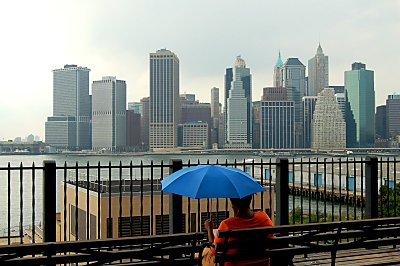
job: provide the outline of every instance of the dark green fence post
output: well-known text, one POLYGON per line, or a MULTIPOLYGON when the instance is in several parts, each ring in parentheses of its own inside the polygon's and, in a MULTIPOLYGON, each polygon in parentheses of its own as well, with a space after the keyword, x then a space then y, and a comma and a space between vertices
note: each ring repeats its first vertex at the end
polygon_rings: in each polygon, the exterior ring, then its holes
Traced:
MULTIPOLYGON (((169 197, 169 233, 172 234, 181 233, 183 232, 182 223, 182 196, 180 195, 174 194, 170 194, 169 197)), ((169 173, 171 174, 181 169, 182 169, 182 160, 171 159, 170 162, 170 166, 169 173)))
POLYGON ((365 162, 366 162, 365 167, 365 172, 366 182, 365 186, 366 200, 365 217, 368 219, 378 218, 378 190, 379 192, 378 183, 378 161, 377 157, 373 157, 367 156, 365 162))
POLYGON ((43 171, 43 242, 56 242, 56 162, 48 160, 49 161, 43 161, 44 170, 43 171))
POLYGON ((276 211, 277 215, 276 220, 276 225, 289 225, 289 177, 288 158, 277 158, 276 181, 276 211))

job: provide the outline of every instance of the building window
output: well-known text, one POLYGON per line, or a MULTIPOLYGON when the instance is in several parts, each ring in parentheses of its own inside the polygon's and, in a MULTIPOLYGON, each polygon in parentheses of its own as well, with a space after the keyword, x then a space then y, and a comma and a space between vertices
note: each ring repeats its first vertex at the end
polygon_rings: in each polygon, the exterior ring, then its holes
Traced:
POLYGON ((134 216, 132 217, 119 217, 118 220, 118 235, 119 237, 140 236, 145 236, 150 235, 150 216, 134 216))

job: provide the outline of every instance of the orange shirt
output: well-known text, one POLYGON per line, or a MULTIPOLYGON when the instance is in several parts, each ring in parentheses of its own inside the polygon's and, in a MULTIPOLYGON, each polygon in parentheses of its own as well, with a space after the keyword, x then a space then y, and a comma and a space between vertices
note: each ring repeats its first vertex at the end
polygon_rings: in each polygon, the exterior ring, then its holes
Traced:
MULTIPOLYGON (((257 211, 259 212, 254 212, 254 216, 250 219, 246 219, 235 217, 231 217, 223 220, 219 226, 218 231, 224 230, 235 229, 239 229, 257 227, 269 226, 273 226, 272 222, 268 215, 262 211, 257 211)), ((232 262, 227 262, 224 264, 225 266, 230 265, 230 266, 239 265, 250 265, 253 263, 260 262, 260 259, 255 261, 244 261, 236 263, 232 262)), ((219 238, 215 235, 214 242, 215 246, 217 242, 224 242, 224 238, 219 238)), ((273 237, 273 234, 268 236, 269 237, 273 237)))

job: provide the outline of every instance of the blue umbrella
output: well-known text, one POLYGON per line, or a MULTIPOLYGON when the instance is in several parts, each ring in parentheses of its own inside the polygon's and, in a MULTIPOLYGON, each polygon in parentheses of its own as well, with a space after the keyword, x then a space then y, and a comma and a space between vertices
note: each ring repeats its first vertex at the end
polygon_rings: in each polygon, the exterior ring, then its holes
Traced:
POLYGON ((264 191, 264 188, 252 177, 246 173, 238 169, 216 165, 199 165, 197 166, 182 169, 172 174, 163 180, 161 182, 163 191, 193 198, 241 198, 255 193, 264 191))

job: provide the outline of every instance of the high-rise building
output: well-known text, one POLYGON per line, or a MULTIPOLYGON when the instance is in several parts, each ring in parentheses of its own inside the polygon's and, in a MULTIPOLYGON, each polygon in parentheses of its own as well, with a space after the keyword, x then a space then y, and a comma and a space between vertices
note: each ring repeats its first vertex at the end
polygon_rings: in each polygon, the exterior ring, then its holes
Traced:
POLYGON ((262 101, 283 101, 287 100, 287 89, 283 87, 264 87, 263 90, 262 101))
POLYGON ((318 94, 313 117, 312 128, 312 137, 311 148, 316 149, 342 149, 346 148, 346 127, 344 118, 334 94, 334 89, 329 88, 325 88, 318 94))
POLYGON ((111 151, 121 151, 126 145, 126 85, 125 81, 116 79, 114 76, 105 76, 101 80, 93 81, 92 88, 92 145, 94 150, 100 150, 105 149, 111 151))
POLYGON ((61 69, 57 69, 53 70, 53 116, 48 117, 45 127, 45 139, 46 143, 59 149, 68 150, 74 150, 91 149, 91 128, 90 124, 91 118, 91 105, 89 93, 89 75, 90 69, 83 67, 79 67, 76 65, 66 65, 61 69))
POLYGON ((143 104, 140 102, 128 102, 128 110, 131 110, 138 114, 143 114, 143 104))
POLYGON ((143 111, 141 118, 141 131, 140 138, 142 142, 142 145, 146 150, 149 146, 149 101, 149 97, 145 97, 140 100, 140 101, 142 105, 142 113, 143 111))
POLYGON ((126 146, 131 147, 138 147, 142 146, 141 135, 141 114, 136 112, 133 110, 127 110, 126 113, 126 146))
POLYGON ((253 111, 252 117, 253 119, 252 123, 253 123, 252 129, 253 127, 253 132, 252 145, 253 149, 259 149, 260 147, 261 129, 260 130, 261 120, 261 101, 254 101, 252 105, 253 108, 252 113, 253 111))
POLYGON ((312 132, 312 125, 313 117, 315 109, 315 105, 317 100, 317 96, 305 96, 302 98, 303 106, 303 119, 304 123, 303 130, 303 144, 304 148, 310 148, 311 146, 312 132))
POLYGON ((357 147, 373 147, 375 139, 375 102, 374 79, 374 72, 366 69, 366 65, 362 63, 352 63, 352 70, 345 71, 345 88, 350 106, 355 122, 355 130, 354 134, 357 147))
POLYGON ((250 68, 247 68, 244 60, 238 55, 234 66, 231 70, 232 74, 230 76, 230 72, 227 68, 227 73, 225 77, 226 81, 225 96, 226 110, 225 119, 225 125, 226 147, 235 148, 250 148, 252 144, 252 103, 251 80, 250 68), (228 78, 232 78, 230 84, 228 78))
POLYGON ((293 101, 295 108, 295 148, 303 148, 303 140, 302 133, 303 135, 302 106, 302 97, 306 95, 306 88, 305 67, 298 58, 288 58, 284 64, 279 68, 280 74, 279 72, 280 81, 277 85, 277 87, 284 87, 287 89, 287 93, 288 101, 293 101))
POLYGON ((398 94, 394 94, 392 95, 388 95, 388 97, 386 101, 386 123, 387 127, 386 128, 387 136, 394 139, 395 138, 399 135, 400 135, 400 95, 398 94))
POLYGON ((172 52, 166 49, 162 49, 150 54, 150 95, 149 118, 149 143, 150 149, 168 149, 177 147, 177 126, 180 121, 180 115, 179 78, 179 58, 172 52))
POLYGON ((386 129, 387 125, 387 118, 386 116, 387 112, 386 105, 381 105, 376 108, 375 121, 376 121, 375 125, 375 129, 376 139, 386 139, 387 137, 386 129))
POLYGON ((218 143, 219 129, 219 120, 221 112, 220 108, 219 95, 219 88, 213 87, 211 90, 211 113, 212 125, 208 125, 211 127, 210 144, 218 143))
MULTIPOLYGON (((181 102, 181 123, 183 124, 192 122, 196 121, 200 121, 206 123, 207 125, 208 134, 207 141, 209 140, 211 132, 212 119, 211 118, 211 110, 210 103, 200 103, 197 101, 194 102, 184 103, 181 102)), ((206 142, 207 146, 209 145, 208 141, 207 143, 206 142)))
POLYGON ((265 149, 291 149, 295 148, 294 131, 294 118, 295 114, 294 103, 293 101, 261 101, 261 118, 260 133, 261 137, 260 144, 260 148, 265 149))
POLYGON ((328 56, 325 56, 322 49, 320 44, 319 44, 316 55, 308 61, 308 91, 307 96, 317 96, 324 88, 328 87, 329 83, 329 61, 328 56))
POLYGON ((281 67, 283 66, 283 62, 281 58, 281 54, 279 50, 278 57, 278 58, 274 68, 274 76, 273 83, 274 87, 281 87, 283 86, 282 79, 282 74, 281 67))

